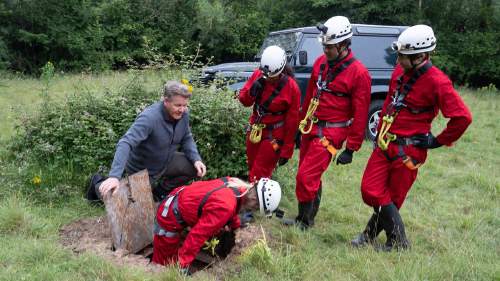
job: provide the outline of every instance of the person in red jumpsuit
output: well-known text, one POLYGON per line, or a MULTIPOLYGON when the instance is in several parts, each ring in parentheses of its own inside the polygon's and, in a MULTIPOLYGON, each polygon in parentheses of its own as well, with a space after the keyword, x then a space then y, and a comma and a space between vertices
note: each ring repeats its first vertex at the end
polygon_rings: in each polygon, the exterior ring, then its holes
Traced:
POLYGON ((406 249, 410 246, 405 233, 404 224, 399 212, 409 190, 416 179, 419 166, 425 162, 428 149, 438 148, 443 145, 450 146, 462 135, 472 121, 471 113, 453 86, 449 78, 430 62, 430 52, 436 48, 436 39, 431 27, 424 25, 416 25, 405 30, 393 44, 393 49, 398 52, 398 63, 392 75, 389 91, 381 113, 382 118, 378 127, 377 146, 372 153, 364 172, 361 185, 361 191, 364 202, 375 210, 364 231, 351 241, 352 245, 358 247, 372 243, 381 231, 385 230, 387 237, 386 243, 376 248, 384 251, 406 249), (440 110, 445 118, 449 118, 446 128, 435 138, 431 132, 431 123, 440 110))
POLYGON ((246 144, 247 161, 249 172, 249 180, 252 182, 264 177, 270 178, 277 164, 284 165, 293 154, 294 142, 298 124, 300 100, 300 90, 287 63, 286 51, 277 46, 269 46, 263 52, 260 63, 260 68, 255 70, 243 87, 239 92, 239 100, 245 106, 253 106, 253 112, 249 120, 249 127, 247 131, 246 144))
POLYGON ((370 101, 371 87, 371 78, 366 68, 360 61, 356 60, 350 48, 352 33, 351 25, 347 17, 337 16, 331 18, 323 25, 319 25, 324 54, 317 58, 314 64, 301 112, 299 128, 302 134, 298 172, 296 176, 296 194, 298 202, 298 216, 293 220, 284 220, 285 225, 296 225, 303 229, 312 226, 320 205, 322 186, 321 177, 340 148, 346 143, 343 152, 337 157, 336 164, 348 164, 352 162, 353 152, 359 150, 364 139, 370 101))
POLYGON ((173 190, 165 200, 161 202, 157 210, 154 233, 152 262, 162 265, 166 265, 178 263, 181 269, 187 273, 191 264, 203 245, 208 239, 217 235, 224 229, 237 230, 240 226, 240 221, 238 215, 239 209, 259 210, 262 214, 270 216, 278 207, 281 197, 281 190, 278 182, 264 178, 252 185, 237 178, 227 177, 219 179, 195 182, 190 185, 179 187, 173 190), (182 243, 181 233, 190 227, 189 232, 182 243))

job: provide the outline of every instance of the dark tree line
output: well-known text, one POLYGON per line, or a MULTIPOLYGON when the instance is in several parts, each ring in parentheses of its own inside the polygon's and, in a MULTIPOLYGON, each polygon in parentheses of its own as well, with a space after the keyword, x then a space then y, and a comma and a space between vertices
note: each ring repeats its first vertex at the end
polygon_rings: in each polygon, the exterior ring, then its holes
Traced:
POLYGON ((154 55, 171 53, 183 43, 191 52, 201 43, 203 58, 213 57, 215 62, 252 59, 267 33, 274 30, 317 24, 334 15, 345 15, 354 23, 401 25, 428 24, 433 27, 438 38, 438 48, 434 62, 444 69, 458 83, 480 86, 492 83, 500 87, 500 66, 499 43, 500 3, 496 0, 337 0, 296 0, 278 1, 256 0, 45 0, 0 0, 0 68, 34 74, 50 59, 58 69, 70 71, 116 69, 125 68, 130 61, 141 63, 147 62, 154 55))

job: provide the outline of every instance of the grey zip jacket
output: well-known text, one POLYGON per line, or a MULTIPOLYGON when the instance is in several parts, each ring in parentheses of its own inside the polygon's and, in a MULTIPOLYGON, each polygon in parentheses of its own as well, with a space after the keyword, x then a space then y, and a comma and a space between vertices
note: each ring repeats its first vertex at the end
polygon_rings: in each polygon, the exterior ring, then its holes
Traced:
POLYGON ((177 121, 170 119, 168 113, 163 104, 163 100, 149 106, 138 116, 132 125, 122 138, 118 142, 111 169, 109 176, 120 179, 126 167, 127 173, 132 174, 141 170, 147 169, 150 176, 154 179, 159 178, 169 165, 176 165, 171 160, 175 152, 181 146, 184 153, 189 160, 193 163, 201 159, 192 135, 189 125, 189 116, 188 112, 184 113, 181 119, 177 121))

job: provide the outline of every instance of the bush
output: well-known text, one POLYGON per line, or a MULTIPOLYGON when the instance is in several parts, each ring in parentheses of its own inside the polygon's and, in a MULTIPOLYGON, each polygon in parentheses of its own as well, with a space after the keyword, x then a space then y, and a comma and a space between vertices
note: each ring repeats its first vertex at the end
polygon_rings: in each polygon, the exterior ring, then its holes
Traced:
POLYGON ((44 166, 48 164, 64 169, 69 166, 73 167, 75 171, 89 172, 96 169, 100 165, 109 165, 114 153, 114 147, 119 137, 123 134, 134 119, 140 106, 147 104, 153 101, 154 94, 148 93, 134 83, 130 83, 122 92, 112 93, 106 93, 101 95, 87 92, 77 92, 68 96, 64 101, 58 102, 50 100, 47 95, 41 104, 39 110, 21 120, 17 128, 17 133, 12 142, 12 150, 29 163, 44 166))
MULTIPOLYGON (((147 106, 158 100, 160 96, 157 91, 146 91, 141 81, 140 75, 136 75, 122 90, 98 94, 79 90, 68 96, 65 100, 57 102, 50 99, 45 93, 39 110, 19 120, 15 136, 10 143, 10 152, 19 161, 25 161, 32 167, 42 167, 46 171, 60 171, 61 174, 70 172, 78 178, 96 171, 101 166, 109 166, 113 158, 116 144, 120 138, 128 129, 138 114, 147 106)), ((244 175, 246 171, 243 127, 249 114, 231 96, 228 92, 207 88, 196 88, 190 105, 192 130, 201 155, 208 167, 208 177, 216 177, 226 175, 244 175)))
POLYGON ((231 93, 222 91, 213 89, 204 89, 199 93, 194 92, 194 97, 191 103, 191 108, 190 112, 192 129, 194 137, 201 155, 206 163, 209 177, 217 177, 229 175, 234 176, 241 176, 246 175, 247 170, 245 148, 245 133, 244 126, 247 122, 250 110, 244 110, 237 100, 233 98, 231 93))
POLYGON ((450 75, 452 81, 461 85, 468 84, 472 86, 479 87, 488 86, 489 84, 500 85, 500 52, 497 44, 500 39, 500 33, 496 32, 486 32, 472 31, 472 32, 445 34, 437 39, 442 39, 437 48, 437 55, 432 61, 445 72, 450 75))

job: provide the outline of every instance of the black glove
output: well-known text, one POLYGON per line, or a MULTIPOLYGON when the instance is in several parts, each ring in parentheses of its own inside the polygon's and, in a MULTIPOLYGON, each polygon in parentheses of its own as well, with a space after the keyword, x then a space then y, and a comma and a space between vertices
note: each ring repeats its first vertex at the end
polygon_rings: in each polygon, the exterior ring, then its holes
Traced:
POLYGON ((217 237, 219 241, 219 242, 217 246, 215 248, 215 252, 217 256, 224 258, 228 256, 235 245, 235 232, 233 231, 224 231, 217 237))
POLYGON ((337 158, 336 162, 337 166, 339 164, 345 165, 343 164, 348 164, 352 162, 353 155, 353 151, 349 149, 346 148, 337 158))
POLYGON ((252 97, 256 97, 258 95, 263 91, 265 80, 263 77, 260 78, 254 81, 250 89, 250 94, 252 97))
POLYGON ((281 166, 285 165, 288 161, 290 159, 286 158, 280 157, 278 161, 278 165, 281 166))
POLYGON ((413 143, 415 147, 431 149, 437 148, 441 146, 442 146, 432 134, 433 133, 430 133, 426 134, 416 135, 412 137, 413 143))

